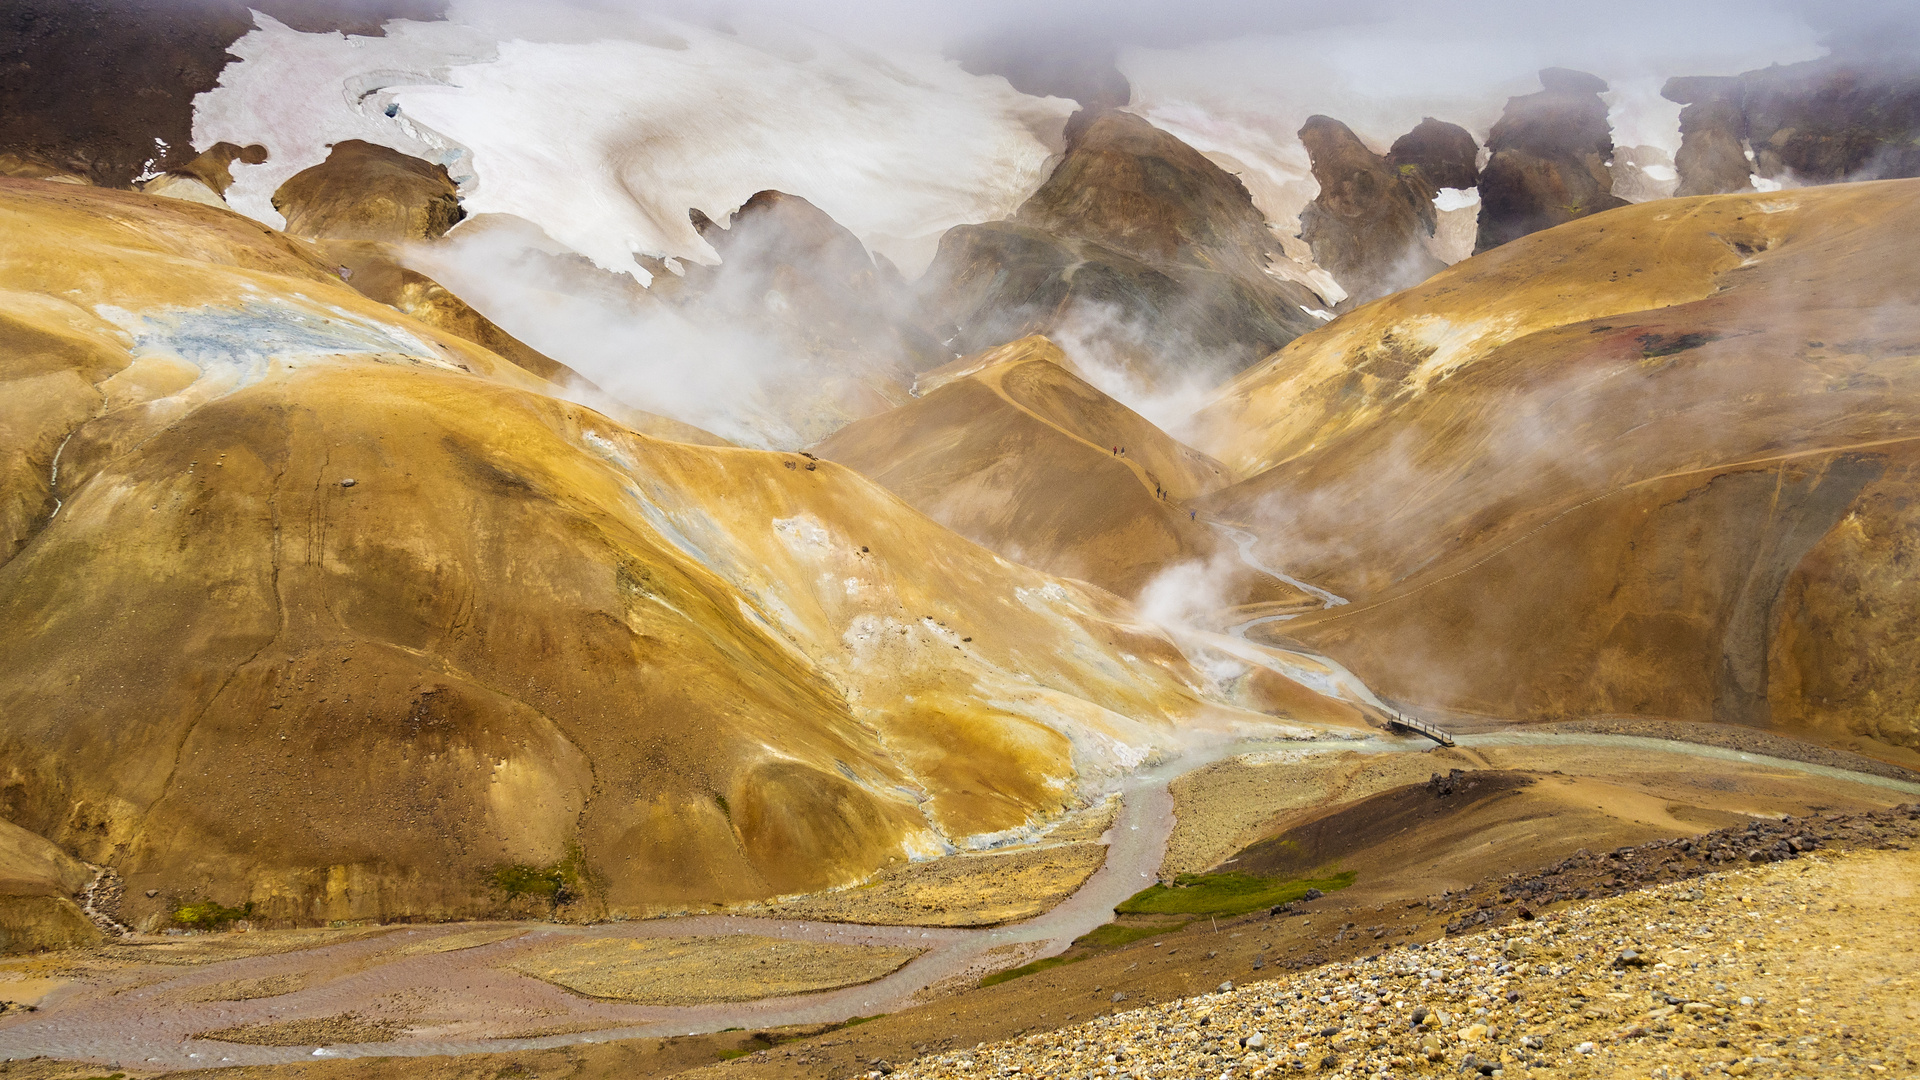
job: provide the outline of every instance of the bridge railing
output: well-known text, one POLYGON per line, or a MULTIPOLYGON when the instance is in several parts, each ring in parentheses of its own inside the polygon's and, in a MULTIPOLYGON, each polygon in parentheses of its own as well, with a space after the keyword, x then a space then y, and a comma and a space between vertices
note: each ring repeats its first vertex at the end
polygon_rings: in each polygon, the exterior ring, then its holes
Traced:
POLYGON ((1451 734, 1431 723, 1390 710, 1388 716, 1390 723, 1425 736, 1444 746, 1453 747, 1455 743, 1451 734))

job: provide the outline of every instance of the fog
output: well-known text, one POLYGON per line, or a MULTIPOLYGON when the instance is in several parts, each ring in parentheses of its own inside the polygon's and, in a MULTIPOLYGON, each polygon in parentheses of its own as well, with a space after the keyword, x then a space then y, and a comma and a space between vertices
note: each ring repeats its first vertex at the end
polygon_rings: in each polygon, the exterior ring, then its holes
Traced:
MULTIPOLYGON (((237 210, 278 226, 271 193, 342 138, 363 138, 448 166, 470 215, 525 224, 464 245, 460 226, 438 273, 485 313, 627 402, 757 445, 798 445, 824 433, 795 414, 795 387, 823 379, 861 379, 753 329, 679 310, 636 311, 551 280, 552 266, 525 256, 549 243, 645 287, 657 272, 720 260, 689 222, 689 209, 718 217, 764 188, 808 198, 913 280, 951 226, 1008 217, 1052 169, 1074 101, 1058 95, 1123 94, 1128 107, 1238 174, 1291 256, 1273 272, 1311 285, 1331 309, 1344 294, 1296 240, 1299 211, 1317 190, 1296 130, 1314 112, 1340 118, 1377 151, 1430 114, 1484 136, 1510 96, 1538 89, 1535 71, 1550 64, 1588 70, 1608 80, 1622 192, 1645 199, 1670 192, 1679 107, 1657 93, 1668 76, 1724 74, 1822 56, 1824 39, 1891 39, 1873 28, 1911 20, 1894 4, 1626 2, 1587 12, 1505 0, 1434 5, 1223 2, 1019 3, 619 0, 451 0, 443 21, 390 21, 382 38, 299 32, 260 15, 215 89, 196 100, 194 144, 265 142, 272 160, 239 170, 228 198, 237 210), (543 238, 523 252, 513 238, 543 238)), ((1192 361, 1188 377, 1142 379, 1114 354, 1156 331, 1092 309, 1068 320, 1062 342, 1094 383, 1174 432, 1231 367, 1191 349, 1161 347, 1192 361)), ((1472 247, 1472 193, 1451 193, 1458 204, 1436 249, 1452 260, 1472 247)))

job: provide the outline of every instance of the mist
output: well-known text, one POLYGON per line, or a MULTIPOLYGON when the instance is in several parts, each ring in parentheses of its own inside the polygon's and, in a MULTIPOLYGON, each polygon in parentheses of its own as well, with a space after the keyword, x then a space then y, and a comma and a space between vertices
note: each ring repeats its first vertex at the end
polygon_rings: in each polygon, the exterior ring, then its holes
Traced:
MULTIPOLYGON (((928 356, 907 354, 842 370, 823 351, 801 358, 790 336, 709 305, 665 303, 649 290, 724 260, 688 213, 718 217, 768 188, 807 199, 911 283, 953 226, 1006 219, 1049 175, 1078 96, 1109 94, 1240 178, 1288 255, 1267 270, 1314 290, 1327 317, 1348 292, 1314 262, 1298 236, 1300 209, 1318 193, 1296 131, 1315 112, 1339 118, 1376 151, 1429 115, 1463 125, 1482 141, 1510 95, 1534 91, 1541 66, 1579 67, 1607 79, 1623 187, 1646 199, 1669 192, 1680 108, 1657 93, 1669 75, 1726 74, 1823 55, 1822 41, 1902 16, 1892 5, 1629 3, 1583 19, 1504 0, 1443 8, 1372 1, 1335 10, 1302 2, 971 4, 748 0, 744 3, 452 0, 442 20, 392 20, 380 38, 301 32, 260 14, 214 90, 195 99, 194 144, 265 142, 271 160, 241 169, 227 198, 237 210, 280 226, 271 193, 341 139, 361 138, 448 166, 470 218, 418 264, 494 319, 629 406, 661 413, 748 445, 799 447, 896 398, 928 356), (554 260, 569 253, 639 291, 591 285, 554 260), (807 406, 836 402, 809 423, 807 406)), ((1071 312, 1055 333, 1088 380, 1177 436, 1196 407, 1249 358, 1202 347, 1095 306, 1071 312)), ((1474 193, 1449 191, 1432 251, 1450 263, 1471 249, 1474 193)))

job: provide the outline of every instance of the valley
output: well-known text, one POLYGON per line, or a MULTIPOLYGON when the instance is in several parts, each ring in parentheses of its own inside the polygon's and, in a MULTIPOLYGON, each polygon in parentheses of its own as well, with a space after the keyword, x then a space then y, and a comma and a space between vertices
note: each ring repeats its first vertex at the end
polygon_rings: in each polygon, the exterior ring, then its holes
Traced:
POLYGON ((1047 1078, 1061 1080, 1920 1076, 1908 942, 1920 809, 1920 493, 1914 490, 1920 392, 1920 23, 1874 4, 1622 10, 1575 32, 1537 10, 1126 5, 1080 0, 1055 8, 475 0, 9 0, 0 25, 0 1079, 1047 1078))

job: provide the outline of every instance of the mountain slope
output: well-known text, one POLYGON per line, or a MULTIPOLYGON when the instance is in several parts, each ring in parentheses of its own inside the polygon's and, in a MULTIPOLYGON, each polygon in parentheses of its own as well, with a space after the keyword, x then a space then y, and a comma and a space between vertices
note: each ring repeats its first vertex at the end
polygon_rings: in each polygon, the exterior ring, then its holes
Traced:
POLYGON ((1204 413, 1202 446, 1252 477, 1204 500, 1221 515, 1261 531, 1267 559, 1356 602, 1290 622, 1287 633, 1323 647, 1380 691, 1411 703, 1511 718, 1622 713, 1780 725, 1903 746, 1919 746, 1909 573, 1920 348, 1920 289, 1904 265, 1920 226, 1920 183, 1893 181, 1758 195, 1701 197, 1624 208, 1523 238, 1356 312, 1297 342, 1225 389, 1204 413))
POLYGON ((1124 596, 1134 596, 1160 570, 1179 562, 1215 558, 1221 551, 1217 532, 1193 520, 1185 501, 1223 486, 1231 479, 1222 466, 1172 439, 1068 370, 1059 348, 1035 336, 957 362, 923 376, 916 401, 848 426, 815 447, 822 456, 867 474, 934 519, 1013 560, 1066 576, 1082 578, 1124 596))
POLYGON ((211 899, 273 921, 478 915, 569 901, 562 913, 597 917, 783 894, 854 881, 889 862, 1041 826, 1194 724, 1262 720, 1208 703, 1207 685, 1169 640, 1105 594, 1012 565, 946 531, 847 469, 783 454, 665 442, 630 432, 506 360, 358 296, 299 242, 212 207, 72 186, 0 180, 0 254, 4 545, 0 550, 0 815, 123 875, 126 921, 151 924, 179 904, 211 899))

